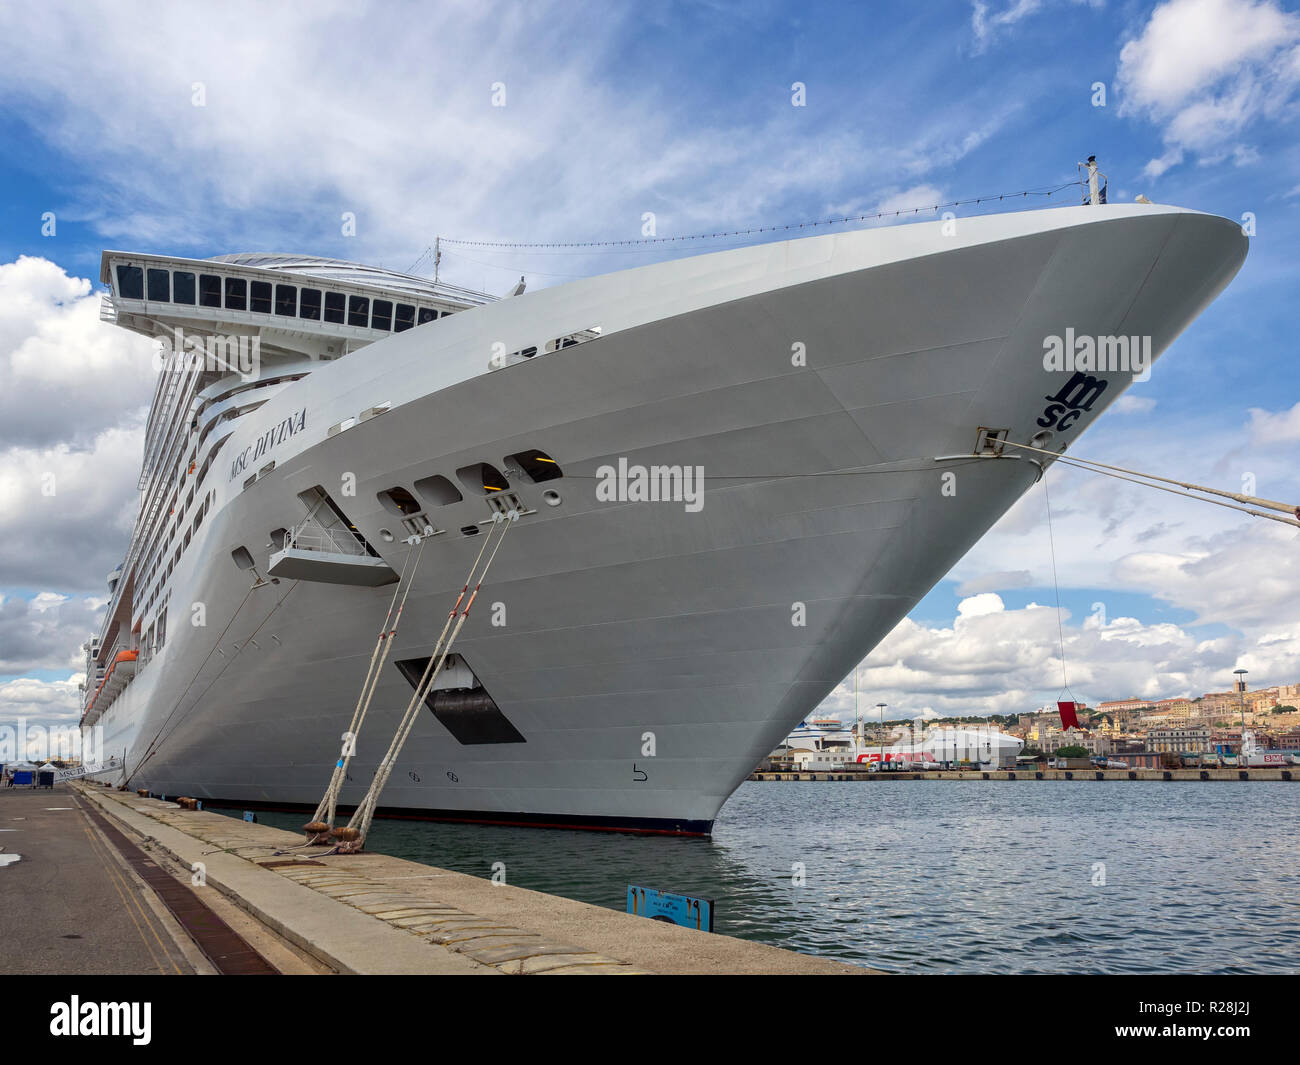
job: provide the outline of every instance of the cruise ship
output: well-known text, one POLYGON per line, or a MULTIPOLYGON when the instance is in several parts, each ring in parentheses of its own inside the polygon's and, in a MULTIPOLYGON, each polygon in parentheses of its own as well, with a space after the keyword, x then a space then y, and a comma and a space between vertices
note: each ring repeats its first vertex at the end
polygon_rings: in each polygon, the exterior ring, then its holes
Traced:
POLYGON ((292 254, 231 254, 204 261, 119 250, 102 254, 103 319, 157 341, 163 354, 144 444, 139 513, 98 636, 88 643, 83 728, 92 730, 110 783, 250 807, 314 810, 328 782, 396 588, 410 591, 339 801, 360 802, 486 535, 506 513, 511 531, 380 799, 379 816, 707 835, 729 794, 1044 472, 1043 456, 1005 446, 1014 441, 1057 453, 1072 444, 1133 381, 1132 368, 1048 366, 1046 337, 1142 338, 1159 355, 1232 279, 1247 253, 1242 228, 1230 220, 1163 205, 1091 204, 819 235, 678 259, 501 298, 357 263, 292 254))

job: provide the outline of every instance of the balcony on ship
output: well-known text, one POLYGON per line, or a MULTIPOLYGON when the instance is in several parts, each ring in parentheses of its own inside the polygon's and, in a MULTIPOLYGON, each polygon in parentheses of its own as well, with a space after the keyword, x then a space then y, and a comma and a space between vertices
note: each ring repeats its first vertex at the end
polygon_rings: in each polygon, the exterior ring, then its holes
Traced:
POLYGON ((280 540, 279 549, 270 556, 268 574, 278 578, 367 587, 377 587, 397 581, 399 577, 382 559, 372 552, 360 534, 332 519, 335 514, 327 509, 324 519, 313 514, 275 538, 280 540))

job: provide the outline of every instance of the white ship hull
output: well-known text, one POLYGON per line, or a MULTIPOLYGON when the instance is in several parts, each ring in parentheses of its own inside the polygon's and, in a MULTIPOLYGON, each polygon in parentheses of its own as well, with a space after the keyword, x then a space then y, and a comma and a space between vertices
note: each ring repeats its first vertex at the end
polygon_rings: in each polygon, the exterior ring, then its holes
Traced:
MULTIPOLYGON (((315 807, 337 756, 393 590, 288 580, 249 591, 253 576, 233 564, 230 551, 246 545, 265 574, 269 533, 301 517, 297 493, 322 484, 397 573, 411 548, 376 493, 537 446, 561 463, 560 506, 546 506, 540 485, 511 484, 531 513, 513 527, 456 646, 523 742, 461 743, 432 713, 423 711, 380 802, 387 815, 706 833, 729 794, 1038 478, 1039 466, 1023 459, 973 457, 978 427, 998 427, 1027 442, 1068 376, 1043 370, 1043 337, 1054 334, 1149 335, 1158 354, 1236 273, 1246 250, 1239 228, 1222 219, 1159 208, 1072 208, 964 221, 956 238, 934 225, 805 239, 650 267, 513 298, 386 339, 287 386, 233 435, 213 472, 220 498, 173 577, 169 640, 99 720, 106 754, 125 755, 131 786, 247 805, 315 807), (619 462, 703 466, 707 487, 699 513, 678 502, 598 502, 595 470, 619 462), (229 461, 274 424, 305 409, 304 428, 268 453, 276 467, 244 490, 229 461), (593 323, 602 338, 487 373, 495 342, 507 351, 593 323), (326 427, 384 402, 393 409, 329 438, 326 427), (206 625, 189 625, 193 603, 202 604, 206 625)), ((483 539, 458 530, 488 516, 484 499, 471 498, 430 512, 443 534, 429 539, 341 799, 358 802, 413 690, 393 662, 428 656, 483 539)), ((1071 442, 1129 384, 1131 374, 1098 373, 1106 388, 1050 445, 1071 442)))

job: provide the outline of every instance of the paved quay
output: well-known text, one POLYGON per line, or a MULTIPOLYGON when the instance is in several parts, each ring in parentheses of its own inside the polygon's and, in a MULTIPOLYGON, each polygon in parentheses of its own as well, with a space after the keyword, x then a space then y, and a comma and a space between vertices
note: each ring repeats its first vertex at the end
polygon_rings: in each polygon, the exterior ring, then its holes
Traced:
POLYGON ((50 790, 0 788, 0 857, 17 855, 19 860, 0 866, 0 948, 6 972, 25 974, 190 974, 197 969, 182 950, 175 926, 88 817, 83 802, 65 788, 50 790))
POLYGON ((304 836, 210 812, 183 810, 171 803, 84 783, 75 785, 78 795, 146 846, 191 869, 197 868, 206 882, 199 894, 219 893, 276 935, 333 972, 357 974, 569 975, 584 974, 865 974, 872 970, 735 938, 691 930, 575 901, 376 853, 326 856, 326 847, 303 848, 304 836))

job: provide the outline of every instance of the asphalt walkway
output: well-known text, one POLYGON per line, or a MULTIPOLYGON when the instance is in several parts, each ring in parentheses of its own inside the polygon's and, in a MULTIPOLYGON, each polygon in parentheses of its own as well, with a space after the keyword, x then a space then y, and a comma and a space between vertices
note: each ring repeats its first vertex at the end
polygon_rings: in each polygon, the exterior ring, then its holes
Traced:
POLYGON ((189 974, 195 971, 175 937, 176 929, 148 888, 138 879, 87 816, 84 800, 65 785, 54 789, 0 788, 0 930, 0 968, 11 974, 189 974), (4 861, 16 853, 18 861, 4 861))

